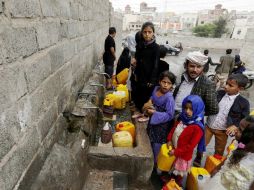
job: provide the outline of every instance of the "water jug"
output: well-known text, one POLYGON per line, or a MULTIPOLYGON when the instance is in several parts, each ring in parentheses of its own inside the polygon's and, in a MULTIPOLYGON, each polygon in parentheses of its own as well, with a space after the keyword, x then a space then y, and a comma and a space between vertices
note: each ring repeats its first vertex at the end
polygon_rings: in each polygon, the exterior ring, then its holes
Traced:
POLYGON ((112 133, 110 124, 107 122, 106 123, 103 128, 101 132, 101 142, 105 144, 109 143, 111 141, 112 137, 112 133))
POLYGON ((207 189, 205 185, 207 184, 210 179, 210 175, 201 175, 201 174, 197 176, 197 178, 198 190, 206 190, 207 189))
POLYGON ((135 136, 135 128, 134 124, 130 123, 132 122, 125 121, 120 123, 119 122, 116 126, 116 130, 117 132, 120 131, 128 131, 131 135, 133 139, 133 143, 134 142, 135 136))
POLYGON ((121 84, 117 85, 117 89, 116 87, 117 91, 124 91, 125 93, 125 101, 128 102, 129 102, 129 92, 127 86, 127 85, 126 85, 121 84))
POLYGON ((124 109, 126 106, 126 99, 125 101, 126 97, 125 99, 126 96, 124 91, 115 91, 117 92, 113 92, 114 98, 114 108, 117 109, 124 109))
POLYGON ((171 145, 168 149, 167 144, 163 144, 161 147, 160 151, 157 158, 157 166, 159 170, 164 171, 169 171, 171 169, 173 162, 174 164, 175 156, 171 155, 168 154, 171 149, 172 151, 172 149, 171 145))
POLYGON ((119 73, 116 75, 116 77, 118 84, 126 84, 126 82, 128 78, 129 69, 127 68, 124 69, 119 73))
POLYGON ((200 178, 200 180, 198 180, 198 176, 202 176, 202 179, 204 178, 206 179, 210 177, 210 175, 206 169, 202 168, 195 167, 191 167, 191 170, 187 177, 187 181, 186 186, 187 190, 198 190, 199 186, 198 182, 201 182, 202 181, 201 186, 203 182, 200 178))
POLYGON ((112 137, 113 141, 113 146, 116 147, 131 147, 133 146, 133 142, 131 134, 127 131, 118 131, 120 132, 115 132, 112 137))
POLYGON ((162 190, 182 190, 181 186, 180 188, 179 185, 174 181, 176 180, 172 179, 168 182, 167 183, 167 184, 163 186, 162 190))

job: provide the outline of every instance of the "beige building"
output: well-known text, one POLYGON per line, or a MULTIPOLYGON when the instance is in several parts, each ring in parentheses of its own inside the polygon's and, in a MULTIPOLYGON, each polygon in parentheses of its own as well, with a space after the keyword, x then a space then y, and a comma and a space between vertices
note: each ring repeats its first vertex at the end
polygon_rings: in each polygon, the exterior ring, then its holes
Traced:
POLYGON ((222 8, 222 5, 221 4, 217 4, 215 7, 215 9, 211 10, 205 10, 199 11, 198 16, 198 25, 209 24, 207 23, 212 23, 217 20, 221 17, 227 17, 228 13, 227 9, 222 8))
POLYGON ((196 13, 183 13, 180 17, 180 22, 182 31, 183 30, 190 30, 197 25, 198 18, 198 14, 196 13))
POLYGON ((237 15, 236 13, 236 18, 232 35, 231 39, 245 39, 247 31, 254 28, 254 12, 253 12, 246 14, 246 12, 243 14, 241 14, 237 15))

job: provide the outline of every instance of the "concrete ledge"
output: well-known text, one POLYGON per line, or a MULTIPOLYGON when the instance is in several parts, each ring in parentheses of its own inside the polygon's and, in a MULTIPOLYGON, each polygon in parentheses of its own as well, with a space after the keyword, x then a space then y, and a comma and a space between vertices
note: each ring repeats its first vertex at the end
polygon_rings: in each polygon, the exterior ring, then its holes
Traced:
POLYGON ((131 183, 142 183, 147 184, 151 175, 153 168, 153 156, 151 147, 149 139, 146 132, 146 123, 141 123, 135 122, 136 130, 136 147, 132 148, 108 147, 102 147, 90 146, 88 153, 88 162, 92 169, 93 168, 104 170, 108 170, 124 172, 129 174, 129 178, 131 183))

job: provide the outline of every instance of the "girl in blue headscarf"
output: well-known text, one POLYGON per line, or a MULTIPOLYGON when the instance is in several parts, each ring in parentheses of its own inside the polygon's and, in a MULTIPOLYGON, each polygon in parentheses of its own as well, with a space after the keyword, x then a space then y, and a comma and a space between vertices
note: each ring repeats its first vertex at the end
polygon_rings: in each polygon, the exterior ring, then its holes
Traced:
POLYGON ((176 158, 175 162, 173 166, 173 176, 178 184, 182 187, 182 177, 187 174, 191 167, 192 159, 192 155, 195 147, 199 144, 198 148, 200 152, 201 151, 205 151, 204 128, 204 113, 205 107, 203 101, 199 96, 195 95, 189 95, 183 100, 182 105, 182 112, 180 115, 179 119, 175 124, 174 128, 170 132, 167 138, 167 145, 173 148, 169 153, 170 155, 174 155, 176 158))

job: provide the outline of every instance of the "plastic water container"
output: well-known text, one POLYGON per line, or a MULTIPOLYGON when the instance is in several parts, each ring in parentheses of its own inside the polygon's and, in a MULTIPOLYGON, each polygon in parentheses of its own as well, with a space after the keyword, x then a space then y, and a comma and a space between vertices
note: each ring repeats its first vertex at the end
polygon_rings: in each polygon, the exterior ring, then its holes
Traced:
POLYGON ((126 82, 128 78, 129 69, 127 68, 124 69, 119 73, 116 75, 116 77, 118 84, 126 84, 126 82))
POLYGON ((118 131, 120 132, 115 132, 112 137, 113 141, 113 146, 116 147, 133 147, 133 140, 131 134, 127 131, 118 131))
POLYGON ((210 175, 207 170, 203 168, 193 167, 192 166, 190 173, 188 174, 186 186, 187 190, 199 190, 199 184, 201 188, 204 184, 202 183, 204 182, 203 179, 207 179, 210 178, 210 175), (199 177, 201 179, 198 179, 198 176, 201 176, 202 176, 202 180, 201 177, 199 177))
POLYGON ((105 99, 104 97, 103 105, 106 106, 113 106, 114 101, 113 103, 114 100, 110 98, 106 97, 105 99))
POLYGON ((117 92, 113 92, 114 98, 114 108, 117 109, 124 109, 126 106, 126 96, 124 91, 115 91, 117 92))
POLYGON ((198 175, 197 178, 198 190, 206 190, 206 188, 207 190, 206 185, 210 179, 210 175, 198 175))
POLYGON ((174 179, 172 179, 164 185, 162 189, 163 190, 182 190, 182 188, 176 183, 174 179))
POLYGON ((101 142, 105 144, 109 143, 111 141, 112 137, 112 133, 110 124, 107 122, 106 123, 101 131, 101 142))
POLYGON ((116 90, 119 91, 124 91, 125 93, 125 101, 128 102, 129 100, 129 92, 127 86, 127 85, 120 84, 118 85, 117 86, 116 90))
POLYGON ((223 161, 227 158, 223 156, 223 158, 221 155, 221 158, 216 157, 212 155, 211 155, 207 157, 206 160, 204 168, 210 173, 223 161))
POLYGON ((119 122, 116 126, 116 130, 117 132, 120 131, 128 131, 131 135, 133 139, 133 143, 135 140, 134 141, 135 137, 135 128, 134 124, 130 123, 132 122, 125 121, 120 123, 119 122))
POLYGON ((175 157, 174 155, 170 155, 168 154, 171 149, 172 151, 172 149, 171 145, 168 149, 167 144, 163 144, 161 147, 160 151, 157 158, 157 166, 159 170, 164 171, 169 171, 171 169, 173 162, 174 164, 175 157))

